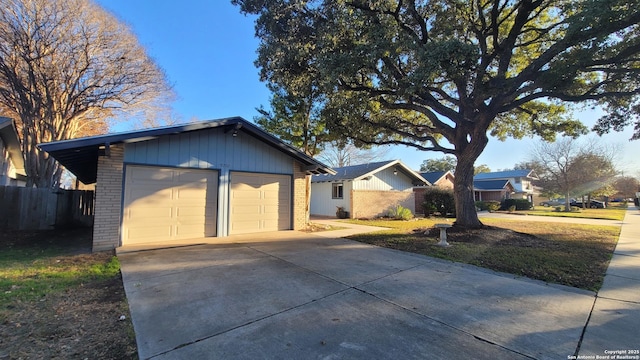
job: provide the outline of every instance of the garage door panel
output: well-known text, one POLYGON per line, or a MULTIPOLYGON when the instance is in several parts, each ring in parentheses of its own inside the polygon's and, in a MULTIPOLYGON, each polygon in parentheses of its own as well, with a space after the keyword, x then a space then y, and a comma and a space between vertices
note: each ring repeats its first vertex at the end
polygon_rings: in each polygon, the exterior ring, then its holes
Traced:
POLYGON ((217 181, 217 171, 205 170, 164 168, 139 166, 128 166, 125 184, 125 209, 123 213, 123 244, 129 244, 165 241, 186 238, 191 238, 207 236, 215 236, 216 210, 218 186, 217 181))
POLYGON ((192 188, 186 187, 178 188, 174 189, 174 194, 176 200, 185 199, 196 200, 193 202, 199 204, 204 204, 206 199, 206 192, 207 186, 202 186, 200 187, 190 187, 192 188))
POLYGON ((233 193, 232 198, 242 200, 242 199, 253 200, 260 199, 262 196, 262 192, 258 189, 251 188, 249 187, 239 186, 233 188, 233 193))
POLYGON ((230 206, 230 234, 237 234, 254 232, 283 230, 291 228, 291 177, 287 175, 255 174, 232 172, 231 177, 230 206))
POLYGON ((231 226, 230 230, 232 234, 247 233, 257 232, 264 231, 261 226, 262 222, 254 219, 255 220, 248 220, 244 221, 240 220, 234 220, 231 226))
POLYGON ((176 238, 193 238, 202 237, 203 230, 202 223, 198 222, 199 223, 187 224, 183 224, 176 228, 176 238))
POLYGON ((165 220, 170 220, 172 216, 172 209, 169 207, 132 207, 127 210, 129 218, 133 217, 134 218, 143 219, 147 218, 156 223, 156 221, 165 220))
POLYGON ((173 183, 174 179, 174 171, 171 169, 166 169, 151 167, 137 167, 131 170, 135 172, 135 176, 129 178, 130 184, 147 183, 162 183, 169 184, 173 183))
POLYGON ((126 239, 135 239, 135 243, 157 241, 157 239, 165 239, 171 237, 172 233, 172 225, 154 225, 156 226, 130 228, 126 230, 125 235, 126 239))
POLYGON ((126 195, 135 197, 133 203, 138 202, 146 201, 148 202, 155 199, 159 197, 165 198, 170 197, 172 192, 171 188, 163 187, 156 187, 152 185, 146 186, 137 185, 135 186, 130 186, 126 191, 126 195))

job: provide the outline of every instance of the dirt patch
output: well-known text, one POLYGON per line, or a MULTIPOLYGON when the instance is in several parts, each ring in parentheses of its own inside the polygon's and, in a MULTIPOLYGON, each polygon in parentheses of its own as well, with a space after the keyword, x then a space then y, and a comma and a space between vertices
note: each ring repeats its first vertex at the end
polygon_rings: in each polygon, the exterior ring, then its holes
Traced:
MULTIPOLYGON (((27 301, 15 301, 2 310, 0 328, 0 359, 137 359, 136 344, 121 277, 117 276, 106 280, 91 280, 64 290, 50 293, 40 299, 27 301)), ((0 247, 8 247, 29 251, 33 249, 51 250, 52 247, 58 249, 63 253, 55 256, 55 263, 75 264, 84 263, 90 264, 105 263, 113 256, 113 252, 90 253, 91 233, 90 229, 48 232, 19 232, 0 234, 0 247)))
MULTIPOLYGON (((489 226, 475 229, 469 229, 454 227, 447 229, 447 237, 448 241, 454 242, 474 244, 485 244, 489 245, 499 243, 502 245, 510 245, 522 247, 548 247, 549 241, 530 234, 523 233, 507 229, 489 226)), ((431 243, 430 238, 439 238, 440 234, 440 230, 436 228, 428 228, 426 229, 418 229, 414 230, 417 243, 421 240, 431 243)))

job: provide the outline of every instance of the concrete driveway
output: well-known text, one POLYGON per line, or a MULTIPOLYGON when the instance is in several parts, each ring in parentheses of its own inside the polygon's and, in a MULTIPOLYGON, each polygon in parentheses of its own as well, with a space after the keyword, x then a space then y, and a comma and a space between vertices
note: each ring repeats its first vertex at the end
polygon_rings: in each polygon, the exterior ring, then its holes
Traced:
POLYGON ((258 358, 325 359, 448 359, 457 358, 490 359, 565 359, 574 354, 594 302, 593 293, 492 272, 478 268, 372 246, 348 240, 291 231, 231 238, 225 243, 210 243, 170 248, 119 253, 125 286, 141 359, 254 359, 258 358))

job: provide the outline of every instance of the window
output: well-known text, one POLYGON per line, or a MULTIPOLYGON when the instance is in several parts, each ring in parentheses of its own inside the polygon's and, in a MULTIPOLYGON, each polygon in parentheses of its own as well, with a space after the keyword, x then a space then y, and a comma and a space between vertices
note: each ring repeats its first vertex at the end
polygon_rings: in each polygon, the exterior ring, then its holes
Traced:
POLYGON ((332 186, 332 198, 335 199, 343 199, 343 184, 341 183, 333 183, 332 186))

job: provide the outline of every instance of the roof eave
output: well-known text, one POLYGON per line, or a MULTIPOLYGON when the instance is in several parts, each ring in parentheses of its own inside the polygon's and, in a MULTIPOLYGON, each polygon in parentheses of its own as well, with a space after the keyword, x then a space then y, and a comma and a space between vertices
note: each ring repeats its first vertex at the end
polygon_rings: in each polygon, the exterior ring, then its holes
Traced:
POLYGON ((24 157, 21 147, 16 128, 12 119, 4 117, 0 117, 0 135, 7 150, 16 174, 26 177, 26 173, 24 157))
POLYGON ((322 163, 308 156, 240 117, 232 117, 203 122, 171 126, 159 128, 104 135, 39 144, 39 148, 49 153, 69 170, 77 176, 80 181, 87 184, 96 182, 97 174, 97 163, 100 147, 123 143, 132 143, 151 140, 163 136, 177 134, 199 130, 226 127, 234 131, 241 131, 290 156, 304 165, 305 174, 335 174, 334 170, 322 163))

